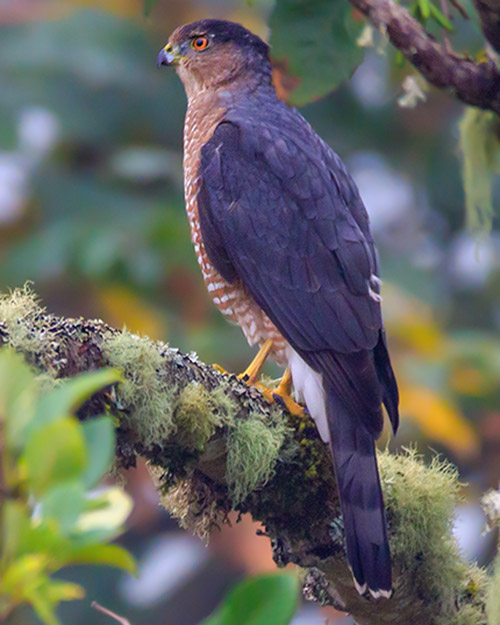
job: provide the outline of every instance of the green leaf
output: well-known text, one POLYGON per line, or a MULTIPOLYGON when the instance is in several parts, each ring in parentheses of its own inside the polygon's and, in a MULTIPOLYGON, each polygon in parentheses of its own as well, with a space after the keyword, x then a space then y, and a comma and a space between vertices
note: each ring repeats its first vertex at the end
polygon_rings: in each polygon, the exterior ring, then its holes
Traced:
POLYGON ((72 414, 87 400, 93 396, 96 392, 109 385, 121 381, 121 375, 117 370, 111 369, 104 369, 99 371, 82 374, 76 377, 63 382, 58 388, 42 396, 37 406, 34 420, 33 427, 39 427, 62 417, 72 414))
POLYGON ((5 347, 0 350, 0 414, 5 419, 5 423, 7 444, 14 449, 20 449, 25 442, 28 428, 33 416, 37 387, 33 373, 22 357, 9 347, 5 347))
POLYGON ((52 519, 37 519, 35 523, 31 520, 28 506, 17 501, 7 500, 4 504, 2 526, 3 533, 1 545, 1 564, 4 565, 8 562, 20 557, 39 553, 43 551, 53 566, 64 560, 69 550, 69 539, 62 535, 57 522, 52 519))
POLYGON ((62 625, 62 624, 55 614, 55 605, 48 597, 45 591, 48 584, 44 584, 43 588, 30 590, 27 594, 26 598, 33 606, 36 613, 44 625, 62 625))
POLYGON ((462 172, 466 199, 466 207, 468 228, 477 233, 490 231, 493 214, 492 194, 493 190, 493 179, 495 174, 500 174, 500 141, 497 134, 499 121, 497 116, 492 112, 484 111, 474 108, 468 108, 465 113, 459 125, 460 133, 460 146, 463 157, 463 168, 462 172))
POLYGON ((150 15, 152 10, 157 3, 158 0, 144 0, 143 10, 145 15, 148 16, 150 15))
POLYGON ((49 488, 60 483, 81 478, 87 466, 88 458, 81 426, 75 419, 68 417, 47 425, 32 432, 26 444, 24 455, 29 486, 36 496, 43 496, 49 488))
POLYGON ((46 585, 45 593, 48 599, 52 602, 56 604, 62 601, 68 601, 76 599, 80 599, 85 596, 85 592, 83 588, 77 584, 68 582, 52 581, 52 580, 46 585))
POLYGON ((64 562, 70 547, 70 539, 62 534, 61 530, 57 521, 51 518, 49 519, 38 519, 27 526, 23 526, 23 531, 20 533, 17 554, 19 556, 33 554, 43 552, 50 562, 51 569, 59 566, 64 562))
POLYGON ((2 513, 2 520, 1 524, 2 532, 2 540, 1 561, 2 563, 13 559, 21 550, 23 539, 26 534, 30 529, 30 522, 26 505, 19 502, 8 499, 4 502, 2 513))
POLYGON ((125 549, 118 545, 95 544, 85 546, 81 548, 73 550, 70 555, 67 564, 108 565, 124 570, 131 573, 135 573, 136 569, 136 564, 131 554, 125 549))
POLYGON ((444 14, 440 12, 434 4, 429 3, 430 13, 433 18, 437 23, 448 31, 453 32, 454 28, 452 24, 448 18, 444 14))
POLYGON ((343 81, 349 78, 363 59, 364 50, 356 44, 356 40, 362 30, 363 22, 354 22, 350 5, 346 2, 327 0, 278 0, 270 18, 271 36, 271 53, 279 69, 284 71, 293 87, 289 96, 290 102, 295 105, 303 105, 325 95, 334 89, 343 81))
POLYGON ((401 51, 400 50, 396 50, 395 53, 395 61, 397 65, 397 66, 401 67, 404 66, 405 62, 405 58, 401 51))
POLYGON ((44 573, 47 563, 47 557, 43 554, 28 554, 16 560, 9 565, 0 579, 0 596, 2 593, 11 595, 14 601, 22 601, 25 597, 26 589, 37 586, 43 582, 46 578, 44 573))
POLYGON ((92 536, 96 531, 100 537, 104 533, 105 536, 112 536, 116 535, 117 531, 128 517, 133 506, 132 500, 121 488, 115 487, 111 487, 100 493, 98 498, 91 501, 91 510, 81 515, 78 524, 78 528, 81 533, 81 538, 88 543, 85 534, 92 536), (96 508, 95 503, 101 504, 96 508))
POLYGON ((83 477, 83 482, 86 488, 90 488, 94 486, 105 473, 109 470, 114 454, 114 429, 112 420, 107 417, 89 420, 83 424, 83 431, 87 446, 89 461, 88 467, 83 477))
POLYGON ((44 518, 51 518, 57 520, 61 531, 65 534, 69 533, 75 526, 79 516, 84 506, 84 491, 81 483, 74 482, 53 486, 42 500, 42 514, 44 518))
POLYGON ((418 20, 421 16, 420 13, 420 9, 419 5, 418 0, 414 2, 408 7, 408 12, 414 17, 418 20))
POLYGON ((418 5, 419 3, 419 8, 423 19, 426 20, 430 17, 431 11, 430 0, 419 0, 418 5))
POLYGON ((297 609, 299 592, 299 582, 297 576, 292 573, 262 575, 245 580, 230 592, 222 606, 210 617, 201 625, 287 625, 292 619, 297 609))

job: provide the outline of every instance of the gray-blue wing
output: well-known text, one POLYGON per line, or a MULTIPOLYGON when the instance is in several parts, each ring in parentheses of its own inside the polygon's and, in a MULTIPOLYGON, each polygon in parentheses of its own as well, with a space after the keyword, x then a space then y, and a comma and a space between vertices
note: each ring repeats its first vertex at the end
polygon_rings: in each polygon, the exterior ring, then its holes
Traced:
POLYGON ((369 431, 377 435, 382 428, 381 401, 387 404, 393 425, 397 426, 397 391, 386 349, 380 304, 373 295, 379 289, 372 276, 378 272, 376 252, 369 232, 367 215, 356 188, 337 156, 313 134, 305 138, 298 133, 287 135, 270 125, 252 126, 228 121, 220 124, 202 151, 198 205, 203 239, 209 258, 220 273, 231 282, 237 277, 290 343, 309 364, 326 375, 354 416, 358 415, 369 431))

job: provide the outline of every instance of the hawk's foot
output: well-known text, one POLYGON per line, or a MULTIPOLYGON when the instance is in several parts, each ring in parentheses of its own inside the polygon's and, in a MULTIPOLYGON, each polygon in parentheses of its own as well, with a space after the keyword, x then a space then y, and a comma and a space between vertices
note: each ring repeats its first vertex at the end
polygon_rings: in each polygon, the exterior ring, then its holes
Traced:
POLYGON ((288 410, 291 414, 305 419, 307 416, 304 409, 300 404, 296 403, 290 394, 291 389, 290 384, 285 378, 289 375, 286 371, 278 387, 272 389, 259 382, 251 384, 260 391, 269 403, 275 403, 279 404, 288 410), (283 384, 283 380, 285 380, 285 384, 283 384))
POLYGON ((294 400, 291 395, 292 387, 292 380, 291 371, 288 366, 277 388, 272 391, 273 399, 278 403, 282 404, 291 414, 302 418, 306 418, 306 414, 303 407, 294 400))
MULTIPOLYGON (((292 415, 305 418, 306 414, 303 407, 294 400, 291 395, 292 387, 292 383, 291 370, 287 368, 279 384, 276 388, 272 389, 257 381, 262 367, 272 348, 272 341, 269 339, 263 343, 256 356, 244 372, 238 375, 237 377, 248 384, 254 386, 262 393, 269 403, 279 403, 289 411, 292 415)), ((222 374, 231 375, 224 368, 217 364, 213 364, 213 367, 222 374)))

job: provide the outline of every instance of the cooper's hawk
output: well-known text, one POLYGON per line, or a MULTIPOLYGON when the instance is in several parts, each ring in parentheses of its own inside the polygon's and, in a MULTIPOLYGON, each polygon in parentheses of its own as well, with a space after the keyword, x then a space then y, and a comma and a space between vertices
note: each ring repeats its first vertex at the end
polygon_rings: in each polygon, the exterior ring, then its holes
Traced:
POLYGON ((224 316, 238 323, 251 345, 257 343, 281 365, 288 365, 297 397, 304 401, 324 441, 330 443, 342 509, 348 559, 358 591, 386 597, 391 593, 391 566, 383 502, 373 443, 383 428, 382 402, 386 408, 395 431, 398 424, 398 391, 388 354, 381 312, 378 261, 367 214, 355 184, 339 158, 300 114, 278 100, 273 84, 268 45, 238 24, 216 20, 205 20, 177 28, 157 58, 160 65, 174 65, 186 89, 188 104, 184 132, 185 199, 195 250, 208 291, 224 316))

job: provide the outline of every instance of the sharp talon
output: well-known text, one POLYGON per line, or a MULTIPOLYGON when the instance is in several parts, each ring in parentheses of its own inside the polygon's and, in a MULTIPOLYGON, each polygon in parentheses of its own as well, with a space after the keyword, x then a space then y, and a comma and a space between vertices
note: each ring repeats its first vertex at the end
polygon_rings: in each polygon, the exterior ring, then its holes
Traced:
POLYGON ((306 419, 308 416, 303 407, 292 399, 290 395, 283 396, 275 391, 272 395, 275 401, 287 410, 293 415, 302 418, 306 419))
POLYGON ((215 363, 211 365, 213 366, 212 367, 220 373, 226 375, 231 375, 230 373, 221 366, 215 363))
POLYGON ((286 408, 286 404, 283 398, 278 393, 274 392, 273 392, 272 396, 275 402, 286 408))
POLYGON ((306 418, 306 415, 302 406, 296 402, 294 400, 291 395, 292 391, 292 380, 290 368, 287 368, 278 386, 274 391, 272 395, 275 401, 287 409, 291 414, 302 418, 306 418))

